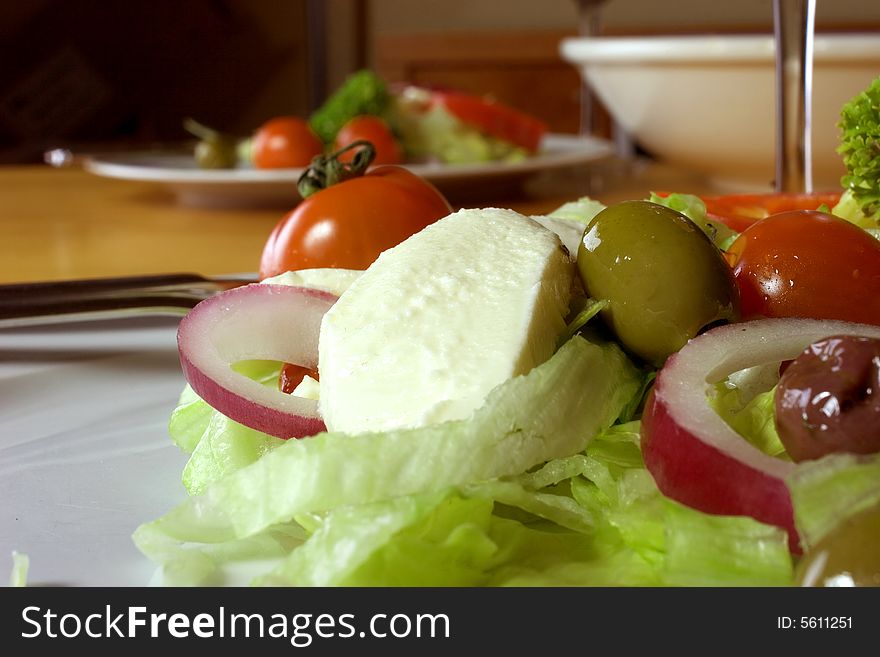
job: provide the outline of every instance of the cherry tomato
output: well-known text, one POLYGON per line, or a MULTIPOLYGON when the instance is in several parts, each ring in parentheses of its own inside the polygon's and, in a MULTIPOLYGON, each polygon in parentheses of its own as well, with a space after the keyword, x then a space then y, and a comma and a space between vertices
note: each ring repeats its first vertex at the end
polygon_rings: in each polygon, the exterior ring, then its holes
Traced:
POLYGON ((272 118, 262 125, 254 135, 252 150, 252 160, 254 167, 260 169, 299 168, 308 166, 313 158, 323 152, 323 144, 304 119, 290 116, 272 118))
POLYGON ((532 152, 537 151, 543 136, 547 131, 547 125, 538 118, 487 97, 473 95, 456 91, 447 91, 433 90, 432 95, 432 102, 442 104, 445 109, 460 120, 491 136, 514 144, 532 152))
POLYGON ((834 319, 880 325, 880 241, 851 223, 827 213, 800 210, 780 213, 758 221, 741 233, 727 252, 740 292, 742 319, 758 317, 806 317, 820 319, 834 319))
POLYGON ((788 193, 744 194, 702 197, 710 219, 718 220, 740 233, 757 221, 778 213, 795 210, 818 210, 823 204, 831 208, 839 201, 840 192, 812 194, 788 193))
POLYGON ((260 264, 260 277, 264 278, 297 269, 333 267, 365 270, 383 250, 387 250, 452 211, 450 204, 433 185, 404 168, 396 166, 379 166, 362 175, 328 187, 308 197, 278 223, 265 245, 260 264))
MULTIPOLYGON (((339 150, 358 140, 370 141, 376 149, 376 154, 373 165, 398 164, 403 161, 403 149, 386 122, 378 116, 361 115, 349 120, 338 132, 335 139, 334 150, 339 150)), ((353 152, 348 152, 339 157, 343 161, 350 161, 353 156, 353 152)))

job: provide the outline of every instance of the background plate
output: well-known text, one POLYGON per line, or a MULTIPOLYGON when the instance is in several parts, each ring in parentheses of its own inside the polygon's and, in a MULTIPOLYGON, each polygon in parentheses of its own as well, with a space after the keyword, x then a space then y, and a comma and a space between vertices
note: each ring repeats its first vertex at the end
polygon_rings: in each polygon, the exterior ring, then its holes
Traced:
MULTIPOLYGON (((113 178, 151 182, 166 186, 182 204, 197 206, 248 206, 290 204, 297 201, 296 183, 303 169, 263 170, 244 168, 225 170, 198 170, 191 155, 186 153, 132 152, 95 156, 86 159, 84 165, 87 170, 97 175, 113 178)), ((490 185, 517 184, 534 175, 556 169, 581 165, 601 160, 613 155, 614 149, 610 142, 590 137, 553 134, 545 136, 538 155, 523 161, 512 163, 485 163, 464 165, 420 164, 406 165, 408 169, 429 180, 445 193, 456 195, 490 185)))

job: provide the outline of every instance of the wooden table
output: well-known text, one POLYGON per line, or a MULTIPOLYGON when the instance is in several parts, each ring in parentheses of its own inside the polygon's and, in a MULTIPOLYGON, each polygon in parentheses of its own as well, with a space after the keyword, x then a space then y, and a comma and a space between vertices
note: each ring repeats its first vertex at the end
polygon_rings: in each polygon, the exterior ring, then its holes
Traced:
MULTIPOLYGON (((35 166, 0 167, 0 283, 176 272, 195 272, 207 275, 256 271, 265 240, 286 208, 203 208, 182 206, 165 188, 149 183, 103 178, 74 167, 63 169, 35 166)), ((527 214, 545 214, 565 202, 587 194, 608 203, 629 198, 644 198, 650 190, 690 191, 696 193, 712 191, 700 178, 656 165, 606 161, 589 167, 546 173, 520 187, 489 190, 484 196, 449 197, 455 207, 506 206, 527 214)))

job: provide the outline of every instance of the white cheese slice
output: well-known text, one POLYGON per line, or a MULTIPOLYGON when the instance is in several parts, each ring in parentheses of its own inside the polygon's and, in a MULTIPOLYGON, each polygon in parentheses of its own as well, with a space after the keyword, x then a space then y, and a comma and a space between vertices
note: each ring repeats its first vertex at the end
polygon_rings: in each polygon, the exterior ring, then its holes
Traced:
POLYGON ((461 210, 435 223, 380 256, 339 299, 322 320, 319 343, 320 405, 323 418, 329 430, 353 433, 422 425, 469 417, 495 386, 538 365, 550 357, 564 328, 574 267, 556 235, 531 219, 507 209, 461 210))
POLYGON ((360 270, 329 268, 315 268, 284 272, 276 276, 264 279, 260 283, 306 287, 329 292, 339 297, 363 272, 360 270))
POLYGON ((576 220, 544 216, 531 216, 532 219, 536 221, 549 230, 553 231, 560 239, 562 243, 567 249, 572 260, 576 259, 580 243, 587 225, 580 221, 576 220))

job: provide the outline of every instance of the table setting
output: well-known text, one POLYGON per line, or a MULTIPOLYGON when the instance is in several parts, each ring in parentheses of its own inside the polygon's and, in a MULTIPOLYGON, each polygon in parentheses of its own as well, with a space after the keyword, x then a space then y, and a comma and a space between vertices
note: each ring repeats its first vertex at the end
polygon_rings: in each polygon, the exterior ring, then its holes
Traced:
POLYGON ((700 587, 877 586, 880 570, 873 550, 880 499, 880 412, 874 388, 880 341, 879 207, 880 32, 818 32, 815 0, 774 0, 771 33, 607 34, 602 19, 610 2, 576 2, 579 23, 557 45, 556 57, 578 74, 580 133, 558 132, 545 120, 491 95, 411 80, 389 80, 366 66, 352 71, 309 112, 266 115, 242 132, 181 118, 181 139, 131 142, 66 139, 44 144, 43 160, 0 164, 0 564, 14 585, 49 587, 236 586, 415 587, 700 587), (601 111, 611 118, 608 130, 596 128, 601 111), (831 372, 857 373, 845 384, 831 372))

